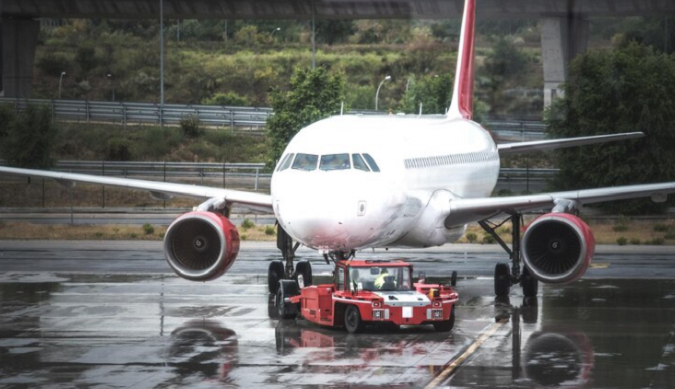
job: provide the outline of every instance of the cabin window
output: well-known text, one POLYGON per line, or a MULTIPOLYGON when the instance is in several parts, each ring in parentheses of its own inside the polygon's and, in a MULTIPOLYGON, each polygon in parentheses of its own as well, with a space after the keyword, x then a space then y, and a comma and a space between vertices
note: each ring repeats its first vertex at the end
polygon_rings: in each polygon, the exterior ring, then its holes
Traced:
POLYGON ((290 153, 285 156, 280 164, 278 169, 276 170, 279 171, 286 170, 290 165, 293 159, 294 154, 292 153, 290 153))
POLYGON ((345 272, 344 268, 338 268, 337 288, 337 290, 344 290, 345 282, 345 272))
POLYGON ((300 170, 309 171, 315 170, 317 165, 318 157, 317 155, 307 154, 302 154, 298 153, 292 165, 292 169, 300 170))
POLYGON ((335 170, 346 170, 351 168, 349 154, 333 154, 325 155, 321 156, 320 166, 320 170, 326 171, 335 170))
POLYGON ((380 172, 380 170, 378 166, 372 157, 368 154, 365 154, 364 152, 363 156, 366 161, 370 167, 373 172, 380 172))
POLYGON ((352 154, 352 159, 354 168, 359 170, 363 170, 364 171, 369 172, 370 170, 365 162, 361 156, 362 155, 356 154, 352 154))

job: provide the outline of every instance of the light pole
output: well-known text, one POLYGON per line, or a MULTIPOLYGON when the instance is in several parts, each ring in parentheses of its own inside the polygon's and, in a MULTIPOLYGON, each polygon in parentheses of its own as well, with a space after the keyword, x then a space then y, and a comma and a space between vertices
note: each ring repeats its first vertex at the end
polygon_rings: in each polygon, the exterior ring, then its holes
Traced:
POLYGON ((375 109, 377 112, 378 108, 378 103, 379 93, 380 89, 384 83, 386 81, 391 79, 391 75, 387 75, 380 83, 377 89, 375 97, 375 109))
POLYGON ((276 28, 272 30, 271 36, 271 40, 274 41, 274 35, 276 32, 281 30, 281 28, 280 27, 276 27, 276 28))
POLYGON ((63 76, 67 75, 65 71, 62 71, 59 80, 59 90, 58 95, 59 101, 61 98, 62 80, 63 76))
POLYGON ((115 101, 115 90, 113 85, 112 84, 112 75, 113 74, 109 73, 105 76, 109 79, 109 87, 111 88, 112 92, 112 101, 115 101))

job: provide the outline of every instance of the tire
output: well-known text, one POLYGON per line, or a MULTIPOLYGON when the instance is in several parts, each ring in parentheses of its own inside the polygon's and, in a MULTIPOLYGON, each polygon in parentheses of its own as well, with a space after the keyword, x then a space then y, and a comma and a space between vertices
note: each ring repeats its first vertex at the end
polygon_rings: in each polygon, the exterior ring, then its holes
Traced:
POLYGON ((268 289, 271 294, 276 295, 278 289, 279 283, 284 277, 284 266, 282 261, 276 260, 269 263, 268 274, 268 289))
POLYGON ((276 296, 276 305, 278 313, 280 319, 293 319, 297 317, 298 312, 298 308, 296 304, 286 303, 284 299, 299 295, 299 290, 297 284, 294 280, 280 280, 278 290, 276 296))
POLYGON ((453 306, 451 310, 450 319, 439 322, 435 322, 433 323, 434 329, 438 332, 447 332, 451 331, 454 326, 455 320, 455 307, 453 306))
POLYGON ((536 297, 538 290, 538 280, 531 275, 527 267, 525 267, 522 274, 521 279, 521 284, 523 291, 523 295, 526 297, 536 297))
POLYGON ((511 284, 509 270, 509 265, 501 263, 496 265, 495 269, 494 282, 494 289, 495 295, 500 297, 504 296, 508 296, 510 293, 510 288, 511 284))
POLYGON ((304 287, 312 285, 312 269, 311 264, 307 261, 299 261, 296 265, 295 272, 295 278, 297 282, 298 278, 298 275, 302 275, 303 283, 304 287))
POLYGON ((347 332, 351 334, 361 332, 364 328, 364 324, 361 318, 360 312, 358 308, 354 305, 350 305, 345 309, 344 318, 344 324, 347 332))
POLYGON ((457 271, 453 271, 451 275, 451 286, 454 287, 456 286, 457 282, 457 271))

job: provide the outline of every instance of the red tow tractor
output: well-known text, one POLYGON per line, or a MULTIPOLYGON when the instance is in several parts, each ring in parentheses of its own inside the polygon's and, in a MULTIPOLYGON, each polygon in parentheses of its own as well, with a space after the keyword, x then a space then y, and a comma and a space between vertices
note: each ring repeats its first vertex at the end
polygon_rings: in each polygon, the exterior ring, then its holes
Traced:
MULTIPOLYGON (((276 300, 277 308, 280 318, 288 319, 295 318, 298 314, 307 320, 323 326, 334 327, 343 327, 350 333, 360 332, 367 324, 382 324, 391 326, 432 324, 437 331, 449 331, 454 327, 455 315, 454 306, 458 299, 458 293, 450 286, 426 283, 421 279, 415 284, 412 279, 412 265, 399 260, 390 261, 372 260, 343 260, 336 263, 332 284, 313 285, 305 286, 302 274, 295 280, 280 280, 276 300)), ((453 272, 453 286, 457 274, 453 272)))

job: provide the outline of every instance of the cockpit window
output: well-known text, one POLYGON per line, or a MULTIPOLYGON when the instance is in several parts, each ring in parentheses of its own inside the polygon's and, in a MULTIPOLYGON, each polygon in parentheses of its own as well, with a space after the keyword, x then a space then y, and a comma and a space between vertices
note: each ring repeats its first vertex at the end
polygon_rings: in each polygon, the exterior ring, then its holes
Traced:
POLYGON ((355 169, 363 170, 364 171, 369 172, 370 170, 366 164, 360 154, 352 154, 353 165, 355 169))
POLYGON ((380 170, 378 166, 375 162, 373 158, 368 154, 365 154, 364 152, 363 156, 367 162, 373 172, 380 172, 380 170))
POLYGON ((282 161, 279 165, 279 167, 277 170, 277 171, 281 171, 287 169, 290 165, 293 159, 294 154, 292 153, 290 153, 285 156, 282 161))
POLYGON ((308 154, 304 154, 298 153, 292 165, 292 169, 302 170, 309 171, 315 170, 317 165, 318 157, 317 155, 308 154))
POLYGON ((320 170, 328 171, 331 170, 345 170, 351 168, 349 154, 338 154, 322 155, 320 165, 320 170))

